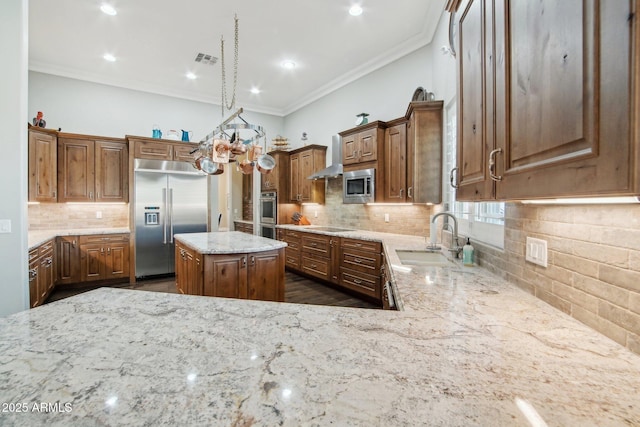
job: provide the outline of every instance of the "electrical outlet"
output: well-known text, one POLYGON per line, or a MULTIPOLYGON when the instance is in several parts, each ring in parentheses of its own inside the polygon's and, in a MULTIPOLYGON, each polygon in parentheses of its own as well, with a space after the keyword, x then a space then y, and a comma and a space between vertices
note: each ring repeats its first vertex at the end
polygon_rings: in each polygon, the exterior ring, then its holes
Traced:
POLYGON ((384 220, 385 222, 389 222, 390 221, 390 217, 388 213, 385 213, 384 216, 384 220))
POLYGON ((318 218, 318 212, 316 211, 314 211, 314 217, 317 218, 318 218))
POLYGON ((100 211, 96 211, 96 218, 98 219, 102 219, 102 212, 100 211))
POLYGON ((526 249, 525 260, 535 264, 540 265, 546 268, 548 265, 548 260, 547 241, 545 240, 535 238, 527 237, 526 240, 526 249))
POLYGON ((0 233, 11 233, 11 220, 0 220, 0 233))

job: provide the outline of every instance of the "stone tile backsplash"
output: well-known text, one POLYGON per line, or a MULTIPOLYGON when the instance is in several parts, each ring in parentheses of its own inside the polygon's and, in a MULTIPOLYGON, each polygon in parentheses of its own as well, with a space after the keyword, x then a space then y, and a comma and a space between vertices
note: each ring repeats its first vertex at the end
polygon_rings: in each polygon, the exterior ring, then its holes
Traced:
POLYGON ((29 230, 65 229, 88 228, 129 228, 129 204, 94 204, 90 203, 82 204, 48 203, 46 204, 28 204, 29 230), (96 212, 101 212, 102 218, 100 219, 96 218, 96 212))

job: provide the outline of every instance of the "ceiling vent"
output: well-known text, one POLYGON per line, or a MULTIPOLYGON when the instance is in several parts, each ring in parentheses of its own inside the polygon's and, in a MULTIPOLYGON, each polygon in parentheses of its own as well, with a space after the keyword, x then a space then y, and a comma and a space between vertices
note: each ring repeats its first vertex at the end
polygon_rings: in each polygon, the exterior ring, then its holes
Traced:
POLYGON ((195 59, 195 62, 200 63, 204 65, 214 65, 217 63, 218 59, 212 55, 203 53, 198 53, 195 59))

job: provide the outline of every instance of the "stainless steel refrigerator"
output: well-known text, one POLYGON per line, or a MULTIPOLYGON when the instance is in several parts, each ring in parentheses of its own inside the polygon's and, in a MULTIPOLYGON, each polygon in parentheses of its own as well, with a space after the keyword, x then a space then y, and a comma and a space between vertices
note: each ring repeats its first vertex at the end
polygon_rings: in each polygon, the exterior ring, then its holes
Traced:
POLYGON ((207 176, 203 175, 187 163, 151 160, 136 159, 134 172, 135 204, 135 274, 138 278, 175 273, 175 246, 173 236, 180 233, 206 232, 208 228, 208 199, 207 176))

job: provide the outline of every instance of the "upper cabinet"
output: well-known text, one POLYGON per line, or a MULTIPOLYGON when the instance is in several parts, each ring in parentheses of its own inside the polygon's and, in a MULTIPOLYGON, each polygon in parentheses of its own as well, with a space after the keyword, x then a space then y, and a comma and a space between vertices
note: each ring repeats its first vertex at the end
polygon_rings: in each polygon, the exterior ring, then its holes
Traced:
POLYGON ((159 139, 127 135, 126 137, 129 142, 130 149, 133 151, 133 158, 157 160, 164 160, 188 162, 194 162, 194 155, 192 152, 198 148, 198 144, 186 142, 176 142, 172 140, 161 140, 159 139))
POLYGON ((431 102, 411 102, 405 116, 407 123, 407 166, 406 171, 407 181, 406 202, 423 204, 427 203, 438 204, 442 202, 442 151, 443 129, 443 101, 433 101, 431 102))
POLYGON ((126 142, 121 139, 97 137, 82 135, 59 133, 58 138, 58 201, 63 202, 128 202, 128 151, 126 142))
POLYGON ((29 172, 28 187, 28 200, 40 202, 57 202, 57 132, 34 127, 30 127, 29 131, 28 154, 29 158, 28 165, 29 172))
POLYGON ((568 196, 633 195, 640 191, 640 175, 636 174, 637 149, 637 90, 635 80, 638 59, 634 57, 637 34, 637 1, 624 2, 569 0, 564 1, 516 2, 493 0, 470 0, 462 2, 457 12, 459 40, 458 53, 458 128, 457 199, 462 200, 510 200, 568 196))
POLYGON ((384 122, 376 121, 371 123, 357 127, 341 133, 343 150, 343 165, 345 166, 369 162, 373 162, 378 160, 378 152, 382 150, 382 145, 384 138, 384 122))
POLYGON ((278 197, 287 197, 289 176, 289 162, 290 164, 289 152, 285 151, 273 151, 268 154, 275 158, 276 165, 269 174, 261 174, 261 191, 274 191, 278 193, 278 197))
POLYGON ((290 169, 289 192, 289 201, 296 203, 324 203, 325 197, 325 180, 314 180, 306 179, 312 174, 325 168, 326 166, 326 153, 327 147, 319 145, 310 145, 289 152, 289 165, 290 169))

